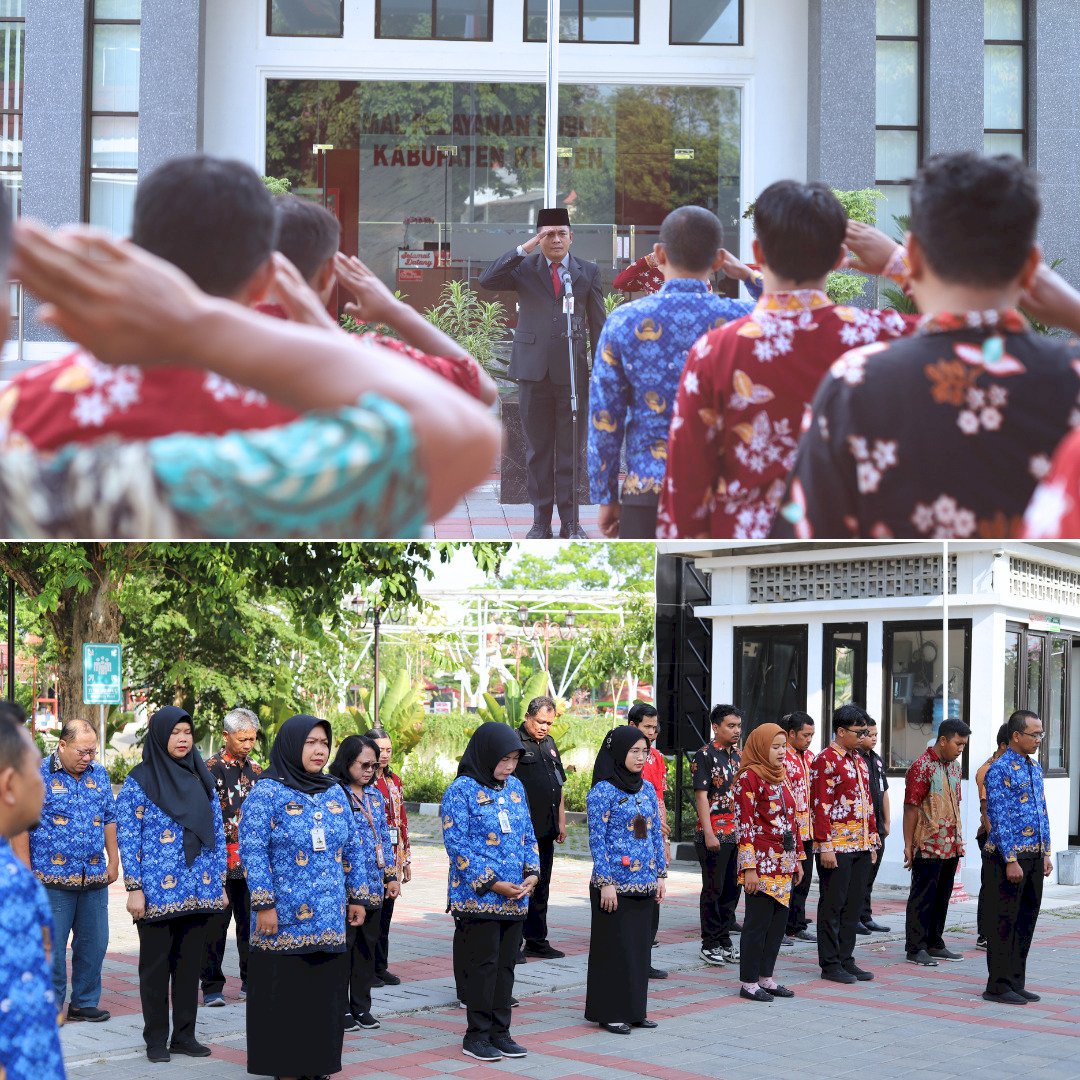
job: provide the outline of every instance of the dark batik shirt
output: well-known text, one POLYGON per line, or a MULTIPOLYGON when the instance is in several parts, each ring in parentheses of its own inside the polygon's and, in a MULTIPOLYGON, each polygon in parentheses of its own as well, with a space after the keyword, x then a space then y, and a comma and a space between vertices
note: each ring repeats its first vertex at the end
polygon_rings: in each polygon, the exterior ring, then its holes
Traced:
POLYGON ((206 760, 207 767, 213 777, 221 806, 227 855, 227 878, 244 878, 244 872, 240 862, 238 832, 241 809, 244 802, 263 769, 249 758, 242 762, 223 750, 206 760))
POLYGON ((1080 424, 1080 341, 1038 337, 1016 311, 936 315, 923 321, 916 336, 889 344, 877 343, 847 353, 834 364, 820 386, 771 535, 776 538, 849 537, 995 538, 1016 535, 1035 486, 1048 470, 1054 449, 1068 431, 1080 424))
MULTIPOLYGON (((733 789, 734 780, 740 764, 740 751, 736 748, 720 748, 710 741, 696 753, 691 766, 694 791, 707 791, 713 829, 721 843, 737 843, 736 807, 733 789)), ((696 829, 698 834, 703 834, 700 817, 696 829)))

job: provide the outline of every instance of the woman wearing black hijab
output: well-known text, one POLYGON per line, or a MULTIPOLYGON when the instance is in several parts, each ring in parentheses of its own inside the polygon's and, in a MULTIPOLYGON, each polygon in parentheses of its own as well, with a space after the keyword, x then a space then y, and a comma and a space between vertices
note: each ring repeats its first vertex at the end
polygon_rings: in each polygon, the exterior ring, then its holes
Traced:
POLYGON ((274 742, 268 766, 244 802, 239 829, 240 854, 249 885, 252 915, 247 1012, 248 1073, 289 1079, 325 1076, 340 1071, 347 982, 346 925, 359 926, 365 917, 361 903, 363 855, 359 837, 347 799, 336 779, 322 770, 329 759, 332 734, 328 721, 300 714, 285 721, 274 742))
POLYGON ((513 775, 523 746, 514 727, 491 722, 482 724, 472 736, 459 765, 457 776, 445 792, 441 807, 443 841, 449 858, 448 909, 455 919, 454 959, 462 975, 468 1026, 462 1053, 482 1061, 496 1061, 504 1057, 524 1057, 528 1051, 509 1036, 514 972, 529 898, 540 877, 539 855, 524 788, 513 775))
POLYGON ((329 771, 340 783, 349 801, 361 839, 364 885, 361 901, 366 913, 363 923, 358 927, 350 927, 347 934, 349 1006, 344 1025, 346 1031, 377 1029, 381 1025, 371 1014, 371 991, 376 975, 381 908, 387 897, 396 899, 400 889, 384 800, 374 783, 378 768, 379 746, 367 736, 349 735, 342 741, 329 771))
POLYGON ((140 939, 139 978, 147 1056, 151 1062, 169 1062, 170 1052, 199 1057, 210 1055, 210 1049, 195 1039, 199 976, 209 916, 225 909, 226 852, 220 807, 212 778, 195 746, 191 717, 183 710, 171 705, 152 714, 143 747, 143 762, 131 770, 117 798, 117 831, 128 893, 127 908, 136 924, 140 939), (172 1004, 172 1039, 168 1037, 170 988, 172 1004))
POLYGON ((613 729, 605 738, 595 762, 592 787, 587 798, 589 840, 594 866, 589 888, 592 911, 585 1018, 616 1034, 629 1034, 632 1027, 652 1028, 658 1025, 646 1017, 654 903, 664 900, 667 870, 659 807, 653 786, 643 783, 641 774, 649 749, 647 738, 633 725, 613 729))

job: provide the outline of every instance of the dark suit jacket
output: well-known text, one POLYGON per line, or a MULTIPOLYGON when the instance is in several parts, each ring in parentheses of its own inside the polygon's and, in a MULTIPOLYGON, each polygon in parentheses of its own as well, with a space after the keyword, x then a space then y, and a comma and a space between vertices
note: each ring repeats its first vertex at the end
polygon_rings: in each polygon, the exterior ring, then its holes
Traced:
MULTIPOLYGON (((548 262, 539 249, 524 258, 514 250, 500 257, 479 276, 479 284, 487 289, 516 291, 519 301, 518 322, 514 337, 509 376, 516 380, 541 381, 547 374, 555 384, 569 384, 569 367, 561 300, 555 297, 548 262)), ((598 265, 575 258, 571 253, 567 259, 575 300, 575 352, 579 393, 587 391, 588 375, 583 329, 587 327, 594 350, 606 319, 598 265)))

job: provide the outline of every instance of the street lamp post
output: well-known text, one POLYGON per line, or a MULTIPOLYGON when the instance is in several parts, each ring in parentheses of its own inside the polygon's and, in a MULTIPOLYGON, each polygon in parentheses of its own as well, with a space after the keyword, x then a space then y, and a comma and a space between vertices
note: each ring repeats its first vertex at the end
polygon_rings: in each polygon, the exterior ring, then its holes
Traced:
POLYGON ((8 701, 15 701, 15 580, 9 576, 7 583, 7 695, 8 701))
MULTIPOLYGON (((401 616, 395 616, 388 605, 384 605, 377 599, 370 604, 371 622, 373 633, 373 663, 372 714, 374 727, 379 726, 379 688, 380 666, 380 630, 383 614, 387 615, 391 622, 398 622, 401 616)), ((349 604, 359 617, 361 626, 366 628, 369 608, 367 599, 361 593, 355 593, 349 604)))
POLYGON ((574 638, 576 617, 573 611, 568 610, 565 614, 563 623, 553 622, 550 618, 549 614, 545 612, 543 619, 533 625, 531 632, 528 627, 529 608, 523 602, 518 609, 518 617, 525 637, 530 641, 534 641, 542 634, 544 645, 544 671, 549 673, 549 647, 553 629, 560 640, 568 640, 574 638))

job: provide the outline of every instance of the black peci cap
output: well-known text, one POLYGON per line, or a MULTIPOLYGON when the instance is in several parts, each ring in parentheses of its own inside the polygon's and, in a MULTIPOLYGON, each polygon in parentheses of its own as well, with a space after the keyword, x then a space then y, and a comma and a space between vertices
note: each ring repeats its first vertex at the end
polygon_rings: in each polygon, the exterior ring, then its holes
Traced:
POLYGON ((537 221, 537 229, 549 226, 562 226, 569 227, 570 223, 569 214, 567 208, 552 208, 538 210, 537 221))

